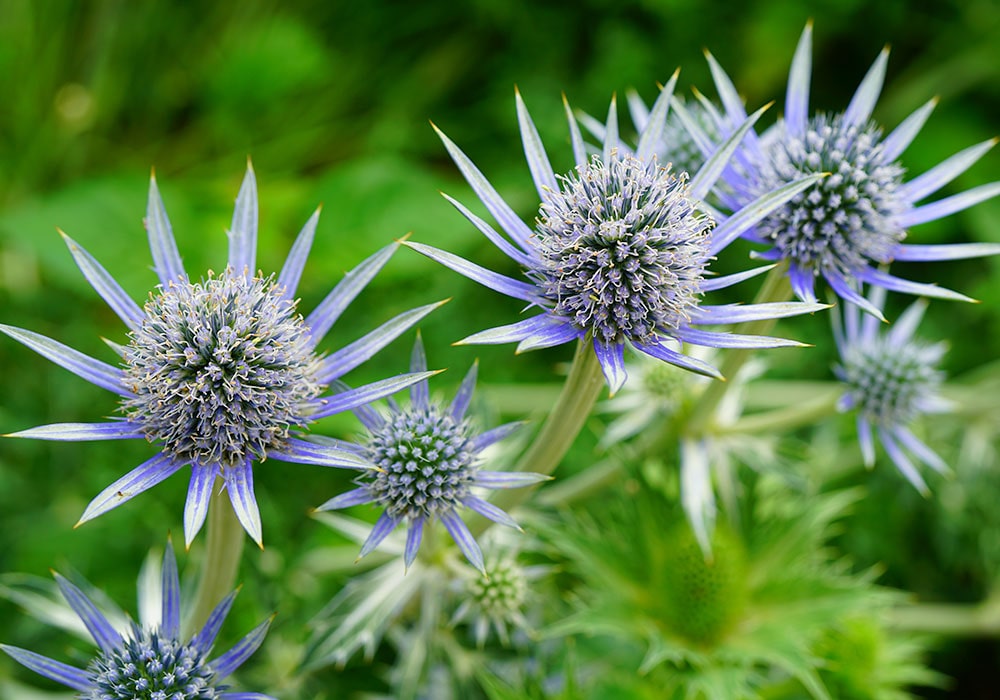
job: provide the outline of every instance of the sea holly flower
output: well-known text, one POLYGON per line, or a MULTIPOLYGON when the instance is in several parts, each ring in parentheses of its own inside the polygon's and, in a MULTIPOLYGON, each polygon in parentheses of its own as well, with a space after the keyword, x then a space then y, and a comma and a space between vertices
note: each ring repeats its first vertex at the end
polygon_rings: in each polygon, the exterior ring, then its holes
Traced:
POLYGON ((782 303, 718 306, 701 304, 703 293, 725 288, 763 270, 712 278, 709 262, 757 221, 823 176, 815 174, 767 193, 728 217, 718 213, 704 201, 742 139, 763 110, 746 119, 739 130, 712 154, 691 178, 660 165, 656 157, 676 80, 676 73, 655 102, 633 152, 619 140, 615 101, 611 101, 601 152, 590 157, 571 109, 566 105, 576 169, 564 176, 555 173, 519 92, 515 99, 525 155, 542 204, 533 230, 522 221, 470 160, 448 137, 437 131, 454 161, 507 237, 452 198, 444 196, 494 244, 522 267, 527 281, 498 274, 448 252, 415 242, 405 244, 479 283, 522 301, 541 312, 520 322, 483 331, 463 339, 462 343, 518 343, 518 351, 554 346, 578 340, 591 342, 612 394, 625 383, 624 351, 626 344, 652 357, 705 375, 719 377, 718 369, 680 351, 680 343, 713 347, 775 347, 801 344, 789 340, 709 331, 698 327, 807 313, 823 308, 820 304, 782 303))
MULTIPOLYGON (((505 512, 477 495, 473 488, 515 488, 534 484, 548 478, 538 473, 482 470, 479 463, 480 453, 518 428, 522 423, 512 422, 477 435, 466 414, 476 384, 477 368, 475 363, 464 378, 454 399, 447 407, 430 399, 427 381, 422 379, 410 388, 410 404, 406 408, 391 402, 389 415, 384 416, 369 406, 354 410, 368 431, 360 454, 375 467, 363 470, 357 480, 359 487, 324 502, 317 511, 333 510, 374 502, 385 509, 361 548, 359 558, 371 553, 403 520, 408 523, 403 563, 408 567, 414 562, 420 546, 425 525, 436 519, 441 521, 463 554, 479 570, 485 574, 483 552, 456 510, 464 506, 495 522, 520 530, 516 522, 505 512)), ((418 336, 411 358, 411 374, 422 374, 427 370, 423 344, 418 336)))
POLYGON ((115 367, 32 331, 0 325, 2 332, 86 380, 118 395, 125 418, 102 423, 52 424, 13 433, 17 437, 67 441, 143 439, 159 444, 161 452, 107 487, 88 506, 77 525, 101 515, 190 465, 191 475, 184 513, 185 541, 189 545, 205 521, 214 482, 220 477, 243 529, 260 545, 263 537, 253 483, 253 462, 270 460, 350 468, 368 465, 363 459, 336 446, 316 445, 293 435, 313 421, 393 393, 430 374, 403 375, 344 392, 325 393, 327 386, 367 359, 438 306, 433 304, 406 311, 363 337, 324 357, 316 348, 343 311, 390 258, 398 244, 385 247, 351 270, 307 318, 298 313, 295 293, 316 230, 319 210, 306 222, 278 276, 255 273, 258 211, 255 174, 249 166, 236 202, 229 240, 229 260, 225 271, 193 281, 184 269, 154 176, 151 180, 146 223, 155 270, 160 282, 141 309, 98 262, 66 234, 62 235, 85 278, 128 326, 129 344, 114 345, 124 366, 115 367))
MULTIPOLYGON (((945 374, 937 368, 946 350, 945 342, 928 343, 915 339, 914 334, 926 308, 925 300, 917 300, 886 330, 875 317, 868 315, 861 319, 857 307, 845 306, 843 320, 835 313, 834 333, 841 361, 833 370, 846 389, 837 406, 841 411, 857 411, 857 432, 865 465, 871 468, 875 462, 875 435, 902 474, 922 493, 927 494, 928 489, 911 457, 940 473, 949 470, 944 460, 912 433, 908 426, 922 415, 948 412, 953 407, 938 393, 945 374)), ((869 295, 871 305, 881 311, 885 298, 885 289, 873 288, 869 295)))
POLYGON ((80 700, 266 700, 272 697, 260 693, 232 691, 222 682, 240 667, 262 644, 272 619, 265 620, 229 650, 210 659, 217 636, 231 608, 237 592, 229 594, 214 609, 202 629, 183 642, 181 635, 180 587, 177 566, 172 547, 168 541, 157 586, 140 577, 140 622, 129 621, 117 627, 82 589, 54 572, 62 596, 82 622, 100 650, 84 670, 18 647, 0 644, 0 649, 30 670, 76 691, 80 700))
MULTIPOLYGON (((769 190, 812 173, 825 172, 832 174, 773 211, 744 235, 748 238, 771 246, 758 255, 767 260, 788 260, 788 278, 798 299, 815 302, 815 279, 822 276, 838 296, 881 318, 880 313, 855 289, 854 281, 902 293, 968 301, 969 297, 936 285, 903 280, 879 268, 893 261, 937 261, 1000 254, 1000 243, 925 245, 905 243, 910 227, 937 220, 1000 194, 1000 182, 989 183, 933 202, 920 204, 969 168, 998 142, 996 138, 966 148, 927 172, 906 182, 900 157, 919 132, 938 100, 932 98, 887 135, 871 117, 884 82, 889 50, 881 51, 843 113, 809 115, 812 23, 804 29, 793 58, 788 83, 784 118, 761 138, 748 132, 736 166, 727 171, 725 180, 731 191, 721 190, 717 193, 729 207, 738 207, 769 190)), ((711 54, 706 55, 726 113, 718 125, 739 124, 745 117, 745 109, 731 81, 711 54)), ((714 141, 690 119, 687 125, 706 153, 714 141)))

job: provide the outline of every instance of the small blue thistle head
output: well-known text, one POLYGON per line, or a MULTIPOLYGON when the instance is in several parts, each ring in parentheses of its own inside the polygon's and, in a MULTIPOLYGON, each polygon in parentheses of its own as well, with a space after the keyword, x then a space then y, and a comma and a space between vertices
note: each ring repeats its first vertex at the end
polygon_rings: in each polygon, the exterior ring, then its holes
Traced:
MULTIPOLYGON (((180 636, 181 615, 179 576, 172 546, 168 541, 161 568, 158 604, 151 607, 159 617, 141 623, 129 622, 126 629, 118 630, 81 589, 58 574, 56 580, 65 600, 80 619, 99 648, 98 653, 84 670, 17 647, 0 645, 0 649, 29 669, 78 692, 79 700, 220 700, 224 698, 248 697, 275 700, 269 696, 257 693, 233 693, 223 681, 246 661, 261 645, 271 622, 270 618, 259 625, 230 650, 212 659, 208 658, 223 623, 235 599, 235 591, 224 598, 210 615, 204 627, 184 643, 180 636)), ((119 610, 114 618, 124 617, 119 610)))
POLYGON ((66 441, 144 439, 159 446, 159 453, 112 483, 91 501, 77 524, 96 518, 190 465, 191 474, 184 514, 185 541, 189 545, 204 524, 216 480, 223 482, 237 518, 250 536, 261 546, 262 530, 253 481, 253 463, 268 460, 349 468, 371 466, 360 457, 335 446, 321 446, 299 439, 294 433, 316 420, 392 394, 429 375, 402 375, 345 393, 325 394, 327 388, 440 305, 432 304, 407 311, 337 351, 322 357, 316 348, 346 308, 389 259, 399 244, 388 245, 354 268, 306 318, 298 312, 295 295, 317 227, 319 210, 305 224, 278 276, 255 273, 258 214, 256 177, 249 166, 234 209, 227 266, 220 276, 210 272, 197 283, 186 272, 154 177, 150 183, 146 225, 158 284, 141 309, 98 262, 68 236, 63 236, 84 276, 128 327, 128 345, 112 344, 124 366, 113 366, 32 331, 0 325, 0 331, 90 382, 116 394, 126 419, 100 423, 53 424, 16 432, 12 436, 66 441))
POLYGON ((709 250, 714 223, 710 216, 697 208, 688 191, 686 174, 677 177, 667 168, 660 167, 654 158, 645 163, 628 154, 620 156, 615 152, 606 164, 595 154, 587 164, 560 178, 564 186, 541 204, 537 228, 536 247, 542 262, 537 273, 541 290, 550 301, 554 313, 604 345, 620 344, 625 340, 648 344, 659 334, 676 330, 689 318, 700 299, 700 285, 711 256, 709 250))
MULTIPOLYGON (((368 430, 357 449, 373 466, 362 470, 357 480, 358 487, 326 502, 316 510, 324 511, 369 503, 380 505, 384 510, 361 549, 361 557, 371 552, 404 520, 409 524, 403 560, 408 568, 415 560, 422 538, 424 525, 429 521, 440 520, 468 560, 480 571, 485 572, 482 551, 456 510, 461 507, 467 507, 493 521, 520 530, 516 522, 502 510, 475 494, 473 488, 514 488, 534 484, 548 477, 532 473, 482 470, 480 453, 518 428, 520 423, 506 424, 478 434, 466 414, 476 384, 477 368, 474 364, 464 379, 453 401, 447 406, 431 400, 426 379, 410 388, 410 404, 405 407, 391 401, 389 415, 385 416, 368 406, 354 410, 368 430)), ((418 335, 412 354, 411 372, 425 372, 427 364, 422 343, 418 335)))
MULTIPOLYGON (((869 315, 862 319, 856 307, 845 308, 843 324, 835 314, 834 330, 841 361, 833 372, 846 388, 838 406, 843 411, 856 410, 859 440, 866 466, 872 467, 875 461, 873 429, 892 460, 917 489, 926 494, 928 488, 908 455, 940 472, 948 471, 945 462, 910 431, 909 426, 922 415, 946 412, 952 407, 938 393, 945 376, 938 366, 946 351, 946 343, 924 343, 913 336, 926 308, 926 302, 919 300, 909 307, 887 331, 883 333, 881 322, 869 315)), ((885 298, 885 291, 876 287, 869 295, 869 302, 881 311, 885 298)))
MULTIPOLYGON (((919 283, 895 277, 879 267, 895 261, 934 261, 1000 254, 1000 244, 980 243, 917 245, 905 243, 911 227, 947 216, 1000 194, 1000 181, 927 203, 920 204, 970 167, 998 142, 994 138, 967 148, 906 183, 900 157, 919 132, 938 101, 932 98, 886 135, 871 117, 883 86, 889 52, 883 49, 861 82, 847 108, 840 113, 809 115, 809 102, 813 24, 808 23, 801 35, 790 69, 784 118, 762 135, 747 133, 737 157, 741 167, 729 169, 716 193, 726 208, 738 208, 767 191, 813 173, 830 173, 765 218, 744 236, 771 247, 759 254, 762 259, 788 261, 788 278, 797 297, 807 302, 816 300, 815 281, 822 276, 838 296, 881 319, 881 311, 858 292, 858 283, 914 295, 970 301, 969 297, 933 284, 919 283)), ((710 53, 708 60, 726 114, 719 123, 731 132, 745 117, 745 110, 734 85, 710 53)), ((715 141, 690 120, 686 125, 702 144, 715 141)))

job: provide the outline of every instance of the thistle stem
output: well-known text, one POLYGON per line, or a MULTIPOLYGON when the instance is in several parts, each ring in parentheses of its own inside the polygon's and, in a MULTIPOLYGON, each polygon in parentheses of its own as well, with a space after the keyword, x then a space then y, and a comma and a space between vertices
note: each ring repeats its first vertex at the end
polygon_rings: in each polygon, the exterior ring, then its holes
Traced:
POLYGON ((753 414, 742 417, 734 424, 718 428, 717 433, 721 435, 734 434, 763 434, 773 432, 786 432, 807 425, 812 425, 829 416, 836 414, 838 401, 843 392, 838 388, 792 406, 753 414))
MULTIPOLYGON (((687 431, 689 435, 700 436, 710 431, 712 421, 717 407, 734 383, 730 381, 713 381, 705 389, 695 406, 687 423, 687 431)), ((784 261, 774 267, 768 274, 753 303, 783 302, 792 299, 792 290, 786 274, 788 262, 784 261)), ((720 370, 724 378, 731 381, 753 354, 753 348, 733 348, 726 352, 720 370)), ((777 319, 769 318, 760 320, 745 322, 736 326, 734 332, 739 334, 758 335, 767 335, 775 324, 777 319)))
POLYGON ((1000 594, 995 593, 984 601, 975 605, 919 603, 897 607, 889 611, 888 623, 892 627, 906 631, 965 637, 986 636, 995 637, 1000 636, 1000 594))
POLYGON ((244 544, 245 534, 234 512, 228 495, 222 487, 224 482, 219 477, 214 485, 208 514, 206 551, 202 563, 202 572, 189 618, 185 622, 190 632, 202 628, 215 606, 234 589, 244 544))
MULTIPOLYGON (((528 471, 546 475, 553 473, 580 432, 605 384, 599 361, 589 340, 581 340, 578 344, 569 375, 557 400, 537 436, 516 465, 515 471, 528 471)), ((509 510, 524 502, 531 495, 535 487, 526 487, 498 493, 494 504, 505 510, 509 510)), ((489 527, 491 521, 477 516, 470 524, 470 530, 475 534, 479 534, 489 527)))

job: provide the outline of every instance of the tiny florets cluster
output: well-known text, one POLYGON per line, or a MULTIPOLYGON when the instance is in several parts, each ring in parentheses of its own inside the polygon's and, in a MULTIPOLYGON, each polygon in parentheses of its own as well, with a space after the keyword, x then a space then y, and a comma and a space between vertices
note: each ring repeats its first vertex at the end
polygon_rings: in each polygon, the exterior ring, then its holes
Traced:
POLYGON ((216 673, 193 644, 182 645, 175 640, 162 637, 156 632, 148 632, 134 625, 131 639, 126 639, 120 647, 95 659, 88 668, 92 681, 92 687, 79 697, 84 700, 216 700, 225 687, 216 687, 213 682, 216 673))
POLYGON ((475 458, 470 438, 470 428, 465 420, 456 421, 452 415, 433 404, 424 408, 412 407, 408 410, 395 410, 381 429, 371 435, 367 445, 368 457, 379 469, 367 473, 367 489, 393 519, 407 518, 411 520, 434 516, 457 507, 468 494, 473 479, 475 458))
POLYGON ((764 219, 758 226, 759 236, 771 241, 784 259, 790 259, 800 268, 818 274, 826 270, 847 276, 871 263, 889 263, 893 249, 907 234, 897 219, 905 204, 896 192, 902 183, 903 169, 897 162, 886 160, 880 130, 873 124, 859 126, 846 124, 842 114, 832 117, 820 115, 809 121, 803 138, 792 137, 783 132, 775 135, 765 152, 764 162, 757 164, 762 192, 816 173, 831 174, 764 219))
POLYGON ((486 560, 486 576, 469 577, 467 586, 469 594, 474 602, 486 616, 492 619, 505 620, 514 615, 519 615, 526 598, 528 590, 528 579, 523 569, 511 555, 486 560))
POLYGON ((570 320, 577 328, 593 332, 595 339, 609 346, 627 340, 650 343, 658 331, 678 328, 697 304, 701 282, 709 257, 710 232, 715 223, 688 195, 685 176, 675 177, 667 168, 626 155, 604 163, 597 157, 564 178, 562 191, 540 206, 537 247, 543 261, 539 282, 546 296, 555 301, 554 313, 570 320))
POLYGON ((912 341, 903 344, 893 343, 885 336, 849 345, 844 351, 836 374, 849 386, 849 393, 861 414, 872 424, 884 427, 905 425, 922 413, 921 401, 935 395, 944 378, 944 372, 938 369, 938 364, 945 351, 944 343, 928 344, 912 341))
POLYGON ((268 450, 282 445, 290 428, 304 424, 309 402, 323 390, 315 378, 319 360, 312 351, 308 328, 292 301, 285 298, 270 278, 250 277, 229 270, 195 284, 182 279, 149 296, 141 326, 133 332, 125 354, 126 384, 135 395, 122 401, 130 419, 142 425, 148 440, 163 442, 165 452, 177 461, 230 466, 265 457, 268 450))

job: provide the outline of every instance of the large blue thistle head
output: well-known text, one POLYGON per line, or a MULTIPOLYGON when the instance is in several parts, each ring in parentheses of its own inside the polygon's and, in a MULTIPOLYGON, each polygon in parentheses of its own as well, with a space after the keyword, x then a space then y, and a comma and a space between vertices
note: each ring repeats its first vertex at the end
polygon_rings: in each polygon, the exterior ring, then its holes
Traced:
MULTIPOLYGON (((970 300, 962 294, 931 284, 913 282, 890 275, 882 267, 894 261, 929 261, 976 257, 1000 253, 1000 243, 917 245, 906 243, 910 227, 946 216, 1000 194, 1000 183, 992 183, 928 203, 920 203, 959 176, 998 142, 994 138, 963 150, 922 175, 904 182, 905 168, 900 159, 929 116, 938 100, 932 98, 888 134, 871 118, 883 85, 889 56, 888 48, 879 53, 844 112, 809 114, 812 26, 809 22, 803 32, 794 55, 789 76, 784 118, 761 136, 749 133, 737 158, 742 167, 729 169, 717 195, 727 207, 740 207, 762 193, 810 174, 822 172, 830 174, 763 218, 745 237, 770 246, 758 256, 772 261, 787 260, 789 280, 797 297, 808 302, 816 299, 815 282, 822 277, 838 296, 881 318, 881 312, 857 291, 857 282, 903 293, 950 299, 970 300)), ((727 134, 746 116, 736 88, 710 53, 708 59, 726 114, 716 123, 727 134)), ((706 150, 714 140, 690 118, 686 124, 706 150)))
MULTIPOLYGON (((100 649, 85 668, 78 668, 18 647, 0 645, 1 649, 15 660, 35 672, 76 691, 80 700, 236 700, 240 698, 275 699, 259 693, 232 692, 224 681, 257 650, 265 638, 272 619, 265 620, 228 651, 210 659, 216 638, 233 604, 235 592, 223 599, 212 612, 203 628, 184 641, 181 635, 180 583, 173 550, 169 541, 163 558, 156 598, 149 606, 140 606, 140 623, 127 621, 120 611, 102 612, 83 590, 58 574, 56 580, 63 597, 100 649)), ((151 597, 151 592, 139 588, 140 599, 151 597)))
POLYGON ((762 110, 743 120, 735 134, 713 151, 690 177, 661 164, 658 159, 677 76, 675 72, 648 113, 634 150, 619 139, 616 102, 612 100, 606 123, 590 129, 603 139, 597 154, 590 154, 572 110, 566 105, 576 169, 562 175, 555 172, 519 92, 515 97, 525 155, 541 202, 533 229, 523 222, 464 153, 440 131, 439 135, 459 168, 507 237, 456 201, 447 199, 502 251, 521 266, 527 282, 493 272, 445 251, 413 242, 406 245, 480 283, 525 302, 540 313, 525 320, 473 334, 462 343, 518 343, 518 351, 549 347, 577 340, 591 344, 613 394, 625 381, 624 349, 628 346, 655 358, 707 376, 720 377, 715 367, 680 351, 682 343, 712 347, 774 347, 798 343, 781 339, 705 331, 695 326, 728 324, 758 318, 774 318, 815 311, 821 304, 761 304, 736 307, 704 305, 701 294, 732 285, 763 270, 713 278, 709 263, 745 230, 823 175, 811 175, 766 193, 730 217, 720 215, 704 200, 762 110))
MULTIPOLYGON (((466 414, 476 384, 477 368, 475 363, 465 377, 454 399, 447 405, 431 400, 427 381, 421 381, 411 387, 409 405, 403 406, 391 401, 387 416, 370 406, 354 410, 367 429, 367 435, 360 440, 357 450, 373 467, 361 470, 357 480, 358 487, 327 501, 316 510, 323 511, 370 503, 382 508, 382 514, 362 547, 360 557, 369 554, 402 522, 407 522, 407 538, 403 559, 408 568, 415 560, 422 540, 424 527, 436 520, 441 521, 467 559, 479 570, 485 572, 482 551, 458 513, 459 508, 468 508, 495 522, 520 529, 509 515, 477 494, 476 489, 516 488, 538 483, 548 477, 532 473, 482 470, 481 452, 519 428, 520 423, 509 423, 479 434, 466 414)), ((425 372, 427 366, 422 342, 418 336, 412 353, 411 373, 425 372)))
MULTIPOLYGON (((945 375, 938 367, 946 351, 946 343, 925 343, 914 336, 927 305, 925 301, 917 300, 886 330, 874 316, 861 317, 857 307, 844 308, 842 322, 839 314, 834 315, 834 328, 840 359, 833 371, 846 390, 838 405, 841 411, 855 411, 859 441, 865 464, 870 467, 875 464, 875 435, 904 476, 921 492, 926 493, 927 487, 912 460, 927 465, 939 472, 947 471, 947 464, 909 429, 922 415, 948 412, 952 405, 942 398, 939 391, 945 375)), ((869 295, 868 302, 881 311, 885 298, 885 291, 876 287, 869 295)))
POLYGON ((259 545, 263 537, 254 489, 252 464, 268 460, 351 468, 370 465, 361 457, 334 446, 306 442, 295 435, 316 420, 390 394, 428 376, 427 372, 399 376, 346 392, 326 391, 337 379, 367 359, 439 305, 433 304, 406 311, 368 334, 323 357, 318 346, 343 311, 393 255, 398 243, 382 249, 353 269, 307 317, 298 312, 295 294, 317 227, 319 211, 310 218, 296 240, 278 276, 256 271, 256 246, 258 222, 256 177, 249 166, 237 198, 229 239, 228 264, 220 274, 209 273, 197 281, 186 273, 155 180, 151 179, 146 224, 158 284, 141 309, 98 262, 69 237, 63 235, 82 273, 128 327, 128 345, 114 345, 123 366, 112 366, 31 331, 0 325, 1 331, 85 379, 118 395, 125 419, 102 423, 48 425, 22 431, 14 436, 56 440, 111 440, 141 438, 160 446, 159 454, 112 483, 90 503, 79 522, 97 517, 190 465, 191 475, 184 515, 185 540, 189 544, 203 525, 217 479, 224 486, 240 523, 259 545))

